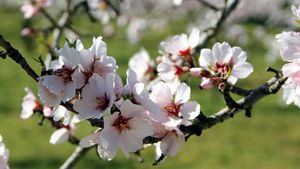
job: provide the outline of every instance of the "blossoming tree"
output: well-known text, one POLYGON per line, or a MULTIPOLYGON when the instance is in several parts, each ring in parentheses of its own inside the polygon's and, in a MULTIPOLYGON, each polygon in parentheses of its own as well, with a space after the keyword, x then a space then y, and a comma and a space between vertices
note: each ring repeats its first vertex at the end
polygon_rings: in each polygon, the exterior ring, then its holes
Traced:
MULTIPOLYGON (((57 18, 52 17, 47 10, 54 0, 25 0, 21 9, 26 20, 42 13, 52 26, 43 30, 33 27, 28 27, 22 30, 23 36, 33 36, 37 34, 53 34, 52 44, 45 43, 49 52, 46 59, 38 58, 42 66, 40 73, 36 73, 26 61, 23 55, 0 35, 0 46, 4 49, 0 54, 2 58, 10 57, 25 70, 27 74, 37 82, 38 90, 38 98, 29 88, 25 89, 26 95, 23 100, 21 118, 26 120, 36 113, 43 117, 41 124, 45 120, 49 121, 56 129, 50 137, 50 144, 60 144, 66 142, 77 145, 76 149, 60 168, 71 168, 85 152, 95 147, 100 157, 105 160, 113 160, 119 150, 127 157, 132 153, 139 155, 139 152, 151 145, 155 145, 157 155, 154 166, 168 156, 175 156, 180 150, 182 144, 188 143, 189 137, 194 135, 199 136, 205 130, 234 117, 238 113, 244 110, 247 117, 251 117, 251 111, 256 102, 262 98, 276 93, 282 88, 284 93, 284 99, 287 104, 293 103, 300 107, 299 73, 300 69, 300 53, 298 45, 300 44, 300 34, 296 32, 282 32, 275 37, 280 45, 280 52, 282 59, 287 62, 280 71, 268 67, 268 71, 275 73, 273 78, 253 89, 245 89, 235 85, 238 79, 247 78, 254 71, 251 63, 247 62, 247 52, 239 47, 233 47, 227 42, 216 43, 208 48, 208 43, 218 32, 221 26, 238 4, 239 0, 227 0, 222 7, 217 7, 203 0, 198 2, 220 14, 212 26, 204 30, 195 27, 189 34, 176 35, 160 44, 161 48, 159 55, 155 60, 151 59, 148 52, 143 48, 130 59, 126 81, 122 81, 121 77, 117 74, 118 64, 114 57, 107 54, 107 45, 103 37, 93 37, 91 47, 84 46, 79 37, 84 36, 73 27, 72 20, 81 7, 93 19, 100 19, 102 23, 110 22, 110 18, 122 18, 122 12, 121 8, 123 4, 116 4, 108 0, 97 0, 74 2, 70 0, 66 0, 66 5, 61 15, 57 18), (198 89, 208 90, 216 87, 224 98, 227 107, 208 117, 202 110, 200 104, 190 99, 191 91, 187 80, 183 80, 183 77, 202 79, 198 89), (83 138, 78 138, 74 133, 77 124, 87 120, 94 129, 93 133, 83 138), (63 46, 59 46, 59 41, 65 34, 70 36, 63 46), (232 93, 244 97, 239 100, 232 99, 232 93)), ((2 137, 0 137, 0 169, 8 168, 8 151, 2 142, 2 137)), ((300 17, 300 9, 292 5, 292 11, 298 23, 300 17)), ((174 5, 180 6, 184 1, 173 0, 174 5)))

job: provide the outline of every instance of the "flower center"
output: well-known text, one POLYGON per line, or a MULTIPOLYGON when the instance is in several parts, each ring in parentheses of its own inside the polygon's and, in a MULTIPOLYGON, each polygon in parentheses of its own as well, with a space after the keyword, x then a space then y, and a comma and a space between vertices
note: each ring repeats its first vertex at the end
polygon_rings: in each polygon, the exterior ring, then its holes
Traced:
POLYGON ((114 122, 112 126, 119 130, 120 132, 125 129, 130 129, 130 126, 128 124, 128 120, 129 122, 130 118, 125 118, 125 117, 121 115, 120 114, 114 122))
POLYGON ((186 57, 190 56, 191 49, 190 48, 186 48, 188 49, 182 50, 179 51, 179 55, 182 56, 186 57))
POLYGON ((227 78, 232 69, 232 65, 230 64, 222 64, 216 63, 216 67, 215 65, 213 72, 214 71, 215 76, 221 78, 227 78))
POLYGON ((103 97, 97 97, 97 109, 101 110, 102 112, 104 110, 108 107, 109 103, 110 100, 108 99, 106 95, 103 97))
POLYGON ((55 71, 54 70, 54 74, 58 76, 63 78, 65 82, 65 83, 72 82, 72 75, 75 70, 76 69, 72 69, 65 67, 67 66, 63 66, 62 68, 55 71))
POLYGON ((178 105, 173 102, 171 104, 164 107, 164 108, 167 112, 169 116, 174 117, 179 117, 179 114, 181 105, 178 105))

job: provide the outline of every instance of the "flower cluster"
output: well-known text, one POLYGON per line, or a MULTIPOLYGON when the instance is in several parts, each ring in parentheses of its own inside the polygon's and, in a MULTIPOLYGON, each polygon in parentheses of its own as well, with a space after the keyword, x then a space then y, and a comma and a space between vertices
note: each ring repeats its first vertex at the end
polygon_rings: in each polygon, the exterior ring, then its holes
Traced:
POLYGON ((0 136, 0 169, 9 169, 8 162, 9 155, 9 151, 5 146, 3 142, 3 139, 1 135, 0 136))
MULTIPOLYGON (((275 36, 277 40, 280 44, 280 53, 283 60, 287 62, 282 68, 282 72, 284 76, 288 78, 284 86, 283 87, 283 95, 284 101, 288 104, 289 104, 293 103, 299 107, 300 107, 300 74, 300 52, 299 48, 300 42, 300 33, 291 31, 289 32, 283 32, 275 36)), ((291 9, 297 20, 299 19, 299 15, 298 14, 300 9, 295 7, 293 5, 291 9)))
POLYGON ((230 84, 234 85, 239 78, 246 78, 249 74, 253 72, 253 67, 250 63, 246 62, 247 56, 246 52, 244 52, 241 48, 237 47, 232 48, 228 43, 225 42, 221 43, 215 43, 212 49, 202 49, 200 54, 199 63, 200 67, 192 68, 191 67, 190 71, 194 76, 201 77, 202 79, 201 87, 207 89, 216 86, 220 87, 219 85, 225 82, 229 82, 230 84))

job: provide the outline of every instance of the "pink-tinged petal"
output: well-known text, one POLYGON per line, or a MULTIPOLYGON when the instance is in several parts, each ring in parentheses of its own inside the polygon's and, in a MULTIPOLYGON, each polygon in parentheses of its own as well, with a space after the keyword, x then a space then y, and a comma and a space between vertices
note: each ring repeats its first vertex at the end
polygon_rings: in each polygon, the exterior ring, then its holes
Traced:
POLYGON ((192 76, 199 77, 201 77, 201 72, 204 70, 202 68, 198 67, 194 68, 192 68, 189 70, 192 76))
POLYGON ((61 97, 60 95, 56 95, 49 91, 46 87, 42 85, 42 81, 40 80, 38 83, 38 88, 39 88, 38 92, 38 96, 39 96, 41 101, 45 104, 49 105, 50 106, 55 106, 59 105, 61 101, 61 97))
POLYGON ((112 149, 108 150, 106 146, 105 148, 102 144, 102 141, 100 141, 99 145, 98 143, 97 151, 100 157, 105 160, 111 161, 116 155, 117 151, 117 147, 114 148, 116 149, 112 149))
POLYGON ((234 65, 232 71, 232 75, 238 78, 245 78, 250 75, 253 71, 253 67, 250 63, 246 62, 243 63, 238 65, 234 65))
POLYGON ((285 77, 291 77, 292 79, 294 78, 298 78, 296 77, 300 76, 300 59, 297 59, 295 60, 291 63, 289 63, 285 64, 282 68, 282 72, 285 77))
POLYGON ((109 73, 113 73, 118 69, 118 65, 117 67, 116 62, 114 58, 109 56, 102 56, 101 58, 96 60, 93 66, 93 72, 100 74, 98 75, 107 76, 105 75, 109 73))
POLYGON ((166 135, 167 131, 168 132, 165 127, 166 126, 164 126, 159 122, 152 121, 151 124, 152 122, 153 131, 154 135, 153 133, 153 137, 160 138, 161 138, 166 135))
MULTIPOLYGON (((90 50, 83 49, 81 50, 80 51, 80 64, 82 67, 83 71, 87 72, 91 71, 92 65, 95 59, 94 54, 89 51, 90 50)), ((76 49, 78 50, 77 47, 76 49)))
POLYGON ((61 48, 58 52, 60 56, 59 55, 59 59, 63 61, 64 65, 69 68, 73 68, 77 66, 82 62, 80 62, 81 60, 81 54, 79 50, 78 52, 75 48, 71 47, 68 47, 70 46, 66 43, 63 48, 61 48))
POLYGON ((173 130, 171 129, 175 128, 180 125, 183 121, 183 119, 178 117, 169 117, 169 120, 168 121, 163 123, 163 124, 167 130, 173 130))
POLYGON ((233 85, 237 82, 238 78, 232 75, 228 77, 227 82, 233 85))
POLYGON ((160 82, 156 84, 152 87, 152 92, 150 96, 151 100, 162 107, 164 107, 168 105, 172 102, 173 98, 172 93, 169 87, 165 83, 161 82, 160 82))
POLYGON ((161 62, 157 67, 157 71, 160 73, 166 73, 171 71, 172 69, 172 65, 167 62, 161 62))
POLYGON ((145 109, 142 106, 134 104, 129 100, 128 99, 124 101, 121 106, 120 109, 122 116, 125 116, 127 118, 132 118, 138 116, 140 116, 144 111, 145 113, 145 109))
POLYGON ((190 98, 191 89, 190 88, 187 84, 183 83, 181 83, 177 89, 175 95, 175 103, 183 103, 187 102, 190 98))
POLYGON ((90 147, 99 143, 100 139, 100 132, 95 132, 97 133, 92 133, 92 134, 84 138, 80 141, 79 145, 84 148, 90 147))
POLYGON ((84 99, 80 100, 77 100, 74 104, 74 109, 79 112, 78 116, 80 120, 82 120, 90 118, 101 115, 103 115, 104 114, 97 111, 96 112, 97 105, 98 104, 89 99, 84 99))
POLYGON ((68 83, 70 84, 66 84, 62 93, 62 101, 65 102, 70 100, 75 97, 76 88, 76 84, 73 82, 68 83))
POLYGON ((72 75, 72 80, 75 84, 75 88, 78 89, 84 86, 86 81, 86 78, 84 74, 77 68, 72 75))
POLYGON ((247 53, 243 51, 240 47, 233 47, 232 50, 233 55, 232 53, 232 55, 233 63, 236 64, 240 64, 246 62, 247 57, 247 53))
POLYGON ((43 115, 46 117, 50 117, 52 113, 51 114, 52 110, 50 107, 46 106, 44 106, 43 109, 43 115))
POLYGON ((98 37, 94 37, 93 39, 93 43, 89 50, 94 54, 96 58, 100 58, 102 56, 106 56, 107 54, 107 47, 105 42, 103 40, 102 42, 102 37, 100 36, 98 37))
POLYGON ((200 106, 197 102, 193 101, 189 101, 191 102, 187 102, 182 105, 181 109, 181 113, 183 117, 184 121, 192 120, 196 118, 200 113, 200 106))
POLYGON ((135 152, 140 149, 141 149, 143 144, 143 140, 129 130, 125 130, 121 132, 121 136, 119 142, 119 146, 124 155, 128 158, 130 152, 135 152))
POLYGON ((134 133, 137 137, 138 136, 143 139, 144 138, 148 136, 151 136, 153 133, 153 129, 149 122, 141 118, 134 118, 128 121, 130 127, 130 131, 134 133))
POLYGON ((285 85, 283 88, 283 100, 284 100, 286 104, 290 104, 295 101, 296 95, 295 88, 293 86, 289 85, 285 85))
POLYGON ((22 107, 21 118, 24 119, 28 119, 33 114, 33 110, 35 109, 37 105, 36 102, 36 98, 33 93, 29 88, 25 88, 25 92, 27 93, 23 99, 22 107))
POLYGON ((142 105, 145 109, 146 111, 147 109, 149 118, 157 122, 166 122, 168 121, 168 117, 166 113, 165 114, 163 110, 162 110, 158 104, 156 104, 150 100, 148 101, 147 101, 143 103, 142 104, 142 105))
POLYGON ((62 94, 60 93, 63 91, 64 87, 64 80, 59 77, 55 75, 48 75, 46 76, 42 76, 39 80, 43 86, 44 86, 52 93, 56 95, 62 94))
POLYGON ((117 130, 113 127, 106 127, 101 131, 100 135, 100 139, 101 145, 102 146, 109 151, 114 152, 118 148, 121 137, 121 136, 118 130, 117 130))
POLYGON ((203 89, 209 89, 213 87, 214 85, 214 81, 212 79, 208 78, 202 78, 202 80, 201 84, 200 84, 203 89))
POLYGON ((191 49, 192 48, 193 48, 197 46, 199 42, 200 38, 200 30, 197 28, 193 28, 193 29, 190 35, 188 41, 191 49))
POLYGON ((300 52, 299 48, 300 40, 300 34, 297 32, 283 32, 281 33, 276 35, 276 38, 279 43, 280 43, 281 47, 280 51, 282 59, 285 61, 292 61, 295 59, 296 59, 300 58, 300 52))
POLYGON ((66 128, 62 128, 57 130, 51 135, 50 141, 48 141, 52 144, 61 144, 67 141, 69 137, 69 133, 67 129, 66 128))
POLYGON ((168 132, 168 134, 162 139, 160 147, 161 148, 162 154, 173 157, 177 154, 180 148, 182 143, 184 142, 184 138, 182 138, 182 136, 183 134, 178 132, 172 131, 173 132, 168 132), (180 135, 177 134, 179 133, 180 135))
POLYGON ((224 42, 222 43, 215 43, 212 49, 213 55, 214 58, 216 62, 222 64, 227 62, 224 62, 230 60, 230 59, 232 56, 231 46, 228 43, 224 42))
POLYGON ((201 67, 207 70, 210 70, 210 66, 211 67, 215 64, 216 60, 215 62, 212 51, 209 49, 202 49, 201 52, 199 59, 199 63, 201 67))
POLYGON ((110 127, 114 125, 113 124, 117 118, 118 118, 119 114, 118 112, 114 112, 114 113, 108 116, 105 116, 104 119, 104 128, 112 128, 110 127))

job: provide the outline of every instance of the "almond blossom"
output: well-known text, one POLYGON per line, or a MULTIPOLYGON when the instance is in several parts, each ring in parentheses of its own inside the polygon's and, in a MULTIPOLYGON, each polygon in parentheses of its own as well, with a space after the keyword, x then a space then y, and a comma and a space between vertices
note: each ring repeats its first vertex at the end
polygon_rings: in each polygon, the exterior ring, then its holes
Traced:
POLYGON ((74 134, 76 128, 75 127, 76 124, 79 123, 79 120, 77 116, 75 114, 72 119, 68 124, 63 124, 62 128, 58 129, 55 131, 53 133, 50 138, 49 142, 52 144, 61 144, 67 141, 70 137, 70 135, 74 134))
POLYGON ((24 0, 24 2, 21 8, 21 10, 24 14, 24 18, 27 19, 29 19, 38 13, 41 9, 41 8, 46 7, 52 4, 52 0, 24 0))
POLYGON ((34 94, 30 89, 26 87, 25 90, 26 94, 27 93, 23 99, 22 107, 21 118, 23 119, 27 119, 31 117, 35 111, 37 111, 42 112, 45 117, 49 117, 51 115, 51 111, 52 111, 50 107, 43 105, 37 100, 34 94))
POLYGON ((237 47, 231 47, 228 43, 225 42, 221 43, 215 43, 212 49, 202 49, 199 60, 200 67, 196 68, 191 68, 190 71, 194 76, 202 77, 202 82, 200 86, 207 89, 220 84, 225 81, 229 82, 231 84, 235 84, 238 78, 246 78, 253 71, 253 67, 250 63, 246 62, 247 56, 246 52, 244 52, 241 48, 237 47))
POLYGON ((9 155, 9 151, 5 146, 3 142, 3 139, 1 135, 0 136, 0 169, 9 169, 8 162, 9 155))
POLYGON ((136 73, 138 81, 143 83, 145 84, 149 82, 150 81, 155 70, 154 67, 153 69, 154 64, 150 57, 148 52, 143 48, 141 48, 141 50, 133 55, 130 59, 129 62, 129 68, 132 69, 136 73))
POLYGON ((197 46, 200 40, 200 30, 194 27, 189 37, 185 34, 177 35, 173 36, 169 41, 163 42, 161 43, 162 49, 164 53, 182 57, 188 60, 187 61, 191 60, 190 59, 192 50, 197 46))
POLYGON ((125 100, 119 108, 120 112, 115 112, 111 115, 104 118, 104 127, 102 131, 98 134, 93 134, 89 136, 81 141, 80 145, 84 147, 88 147, 95 144, 98 144, 98 152, 101 158, 105 159, 110 160, 114 158, 118 149, 121 149, 127 158, 130 152, 135 152, 141 149, 143 145, 143 140, 144 138, 153 134, 152 127, 149 122, 145 119, 143 115, 145 112, 144 108, 138 105, 133 104, 130 100, 125 100))
POLYGON ((296 18, 295 20, 299 25, 300 21, 300 6, 297 7, 293 5, 291 6, 291 10, 293 14, 296 18))
POLYGON ((50 68, 54 73, 50 75, 41 76, 38 83, 39 89, 39 96, 42 102, 51 106, 55 106, 59 105, 61 101, 65 102, 70 100, 75 97, 75 90, 81 88, 85 83, 84 74, 78 69, 78 65, 81 63, 82 57, 81 53, 74 48, 69 47, 67 43, 62 49, 58 50, 60 55, 58 59, 59 60, 55 60, 50 63, 50 68))
POLYGON ((134 103, 140 105, 144 107, 144 109, 148 111, 147 114, 152 120, 158 121, 162 122, 167 120, 167 118, 160 113, 160 108, 155 103, 151 101, 149 97, 149 92, 143 87, 145 86, 144 84, 139 82, 136 74, 133 70, 129 69, 127 72, 127 83, 125 87, 124 87, 122 91, 122 95, 130 100, 134 103))
POLYGON ((300 58, 300 51, 299 47, 300 43, 300 33, 291 31, 289 32, 283 32, 279 34, 276 35, 276 38, 280 45, 280 53, 283 60, 286 61, 290 62, 296 59, 300 58))
POLYGON ((300 107, 300 59, 295 59, 292 63, 288 63, 283 66, 282 68, 282 72, 284 76, 289 78, 287 80, 283 87, 283 98, 287 104, 289 104, 293 103, 299 107, 300 107))
POLYGON ((172 91, 169 86, 165 83, 164 82, 160 82, 155 85, 154 85, 152 89, 152 93, 150 94, 150 98, 152 101, 160 106, 160 113, 169 119, 168 120, 167 122, 163 123, 166 127, 171 128, 178 127, 176 126, 183 125, 190 125, 192 120, 198 116, 200 112, 200 106, 197 102, 191 101, 189 101, 190 97, 191 90, 189 86, 184 83, 181 83, 178 87, 176 91, 172 93, 172 91))
POLYGON ((105 77, 103 77, 98 74, 93 74, 91 78, 89 79, 88 83, 82 90, 81 96, 82 98, 74 103, 74 109, 79 112, 78 116, 80 120, 91 118, 100 118, 107 112, 109 112, 113 104, 116 99, 115 90, 115 75, 113 74, 109 74, 105 77))
POLYGON ((164 56, 163 55, 162 60, 157 67, 157 71, 160 78, 161 76, 161 79, 167 82, 173 83, 174 82, 179 82, 180 80, 180 76, 187 72, 189 68, 181 66, 181 60, 179 60, 175 62, 171 61, 168 57, 164 56))

